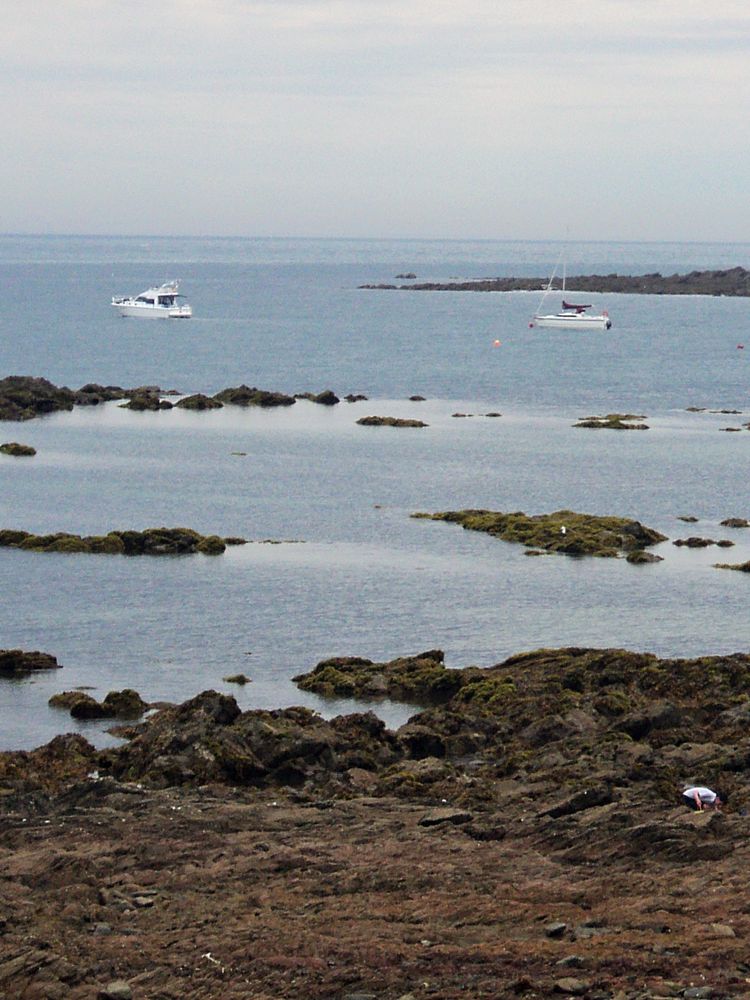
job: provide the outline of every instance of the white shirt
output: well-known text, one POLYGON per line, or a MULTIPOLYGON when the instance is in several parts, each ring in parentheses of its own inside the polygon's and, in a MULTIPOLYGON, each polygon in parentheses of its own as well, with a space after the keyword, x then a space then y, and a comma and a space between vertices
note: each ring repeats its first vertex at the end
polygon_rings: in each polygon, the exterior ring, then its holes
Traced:
POLYGON ((702 803, 713 804, 717 797, 716 793, 707 787, 697 786, 692 786, 685 789, 682 794, 694 801, 696 792, 702 803))

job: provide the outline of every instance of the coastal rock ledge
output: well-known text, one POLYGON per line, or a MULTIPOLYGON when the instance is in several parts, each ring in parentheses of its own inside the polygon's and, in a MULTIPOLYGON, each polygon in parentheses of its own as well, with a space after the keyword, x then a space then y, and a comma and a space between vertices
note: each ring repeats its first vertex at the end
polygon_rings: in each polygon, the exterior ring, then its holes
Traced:
POLYGON ((340 657, 336 669, 343 678, 379 674, 381 690, 414 674, 424 695, 440 693, 440 700, 392 732, 370 711, 324 719, 307 708, 241 711, 234 699, 211 690, 117 730, 126 744, 98 750, 79 734, 64 735, 35 750, 0 753, 0 941, 0 992, 9 997, 134 997, 284 1000, 406 1000, 509 999, 576 995, 595 1000, 653 1000, 658 997, 747 997, 750 890, 747 886, 750 656, 742 654, 671 660, 640 652, 572 647, 524 652, 487 668, 446 669, 439 649, 378 664, 360 657, 340 657), (690 812, 681 801, 683 782, 709 785, 729 795, 726 812, 690 812), (452 693, 442 689, 441 674, 451 674, 452 693))
MULTIPOLYGON (((566 283, 567 293, 584 292, 668 295, 703 295, 745 297, 750 296, 750 271, 738 266, 731 269, 696 271, 685 274, 674 274, 665 276, 658 272, 640 275, 619 275, 615 273, 604 275, 580 275, 568 277, 566 283)), ((360 285, 359 289, 425 291, 475 291, 482 292, 539 291, 547 288, 549 277, 495 277, 451 282, 423 282, 398 285, 384 283, 360 285)))

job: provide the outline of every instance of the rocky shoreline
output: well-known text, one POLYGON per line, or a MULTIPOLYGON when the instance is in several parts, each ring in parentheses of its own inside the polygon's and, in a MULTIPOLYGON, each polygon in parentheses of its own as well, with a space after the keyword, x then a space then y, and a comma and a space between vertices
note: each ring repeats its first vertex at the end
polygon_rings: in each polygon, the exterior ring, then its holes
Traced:
MULTIPOLYGON (((700 295, 745 297, 750 296, 750 271, 738 266, 730 269, 720 270, 693 271, 687 274, 674 274, 665 276, 657 272, 643 275, 576 275, 567 277, 566 288, 569 293, 583 292, 664 295, 700 295)), ((516 291, 540 291, 547 288, 549 277, 495 277, 461 281, 437 282, 423 282, 411 281, 407 284, 375 283, 360 285, 359 289, 382 290, 507 292, 516 291)))
POLYGON ((747 997, 750 891, 747 887, 750 656, 738 654, 677 661, 625 650, 568 648, 519 654, 488 668, 448 669, 439 649, 378 664, 357 656, 326 661, 305 676, 392 696, 399 692, 432 704, 393 732, 368 711, 325 720, 306 708, 242 712, 233 698, 210 690, 178 706, 161 706, 142 723, 120 726, 124 745, 99 751, 79 735, 63 736, 32 752, 0 753, 0 993, 18 998, 216 998, 390 1000, 580 996, 595 1000, 747 997), (680 805, 681 782, 705 782, 730 794, 726 813, 691 813, 680 805))

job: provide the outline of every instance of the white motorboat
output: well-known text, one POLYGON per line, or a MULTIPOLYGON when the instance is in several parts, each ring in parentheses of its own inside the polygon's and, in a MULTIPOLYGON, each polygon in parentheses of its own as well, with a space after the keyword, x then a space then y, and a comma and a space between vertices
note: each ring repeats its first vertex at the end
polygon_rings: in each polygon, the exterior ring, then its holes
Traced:
POLYGON ((556 268, 553 272, 536 312, 528 327, 610 330, 612 323, 608 313, 605 309, 597 315, 587 312, 592 308, 591 304, 575 303, 566 302, 565 296, 565 268, 563 264, 562 288, 560 290, 563 296, 561 310, 556 313, 545 314, 541 312, 543 304, 548 295, 555 290, 553 286, 556 268))
POLYGON ((134 317, 167 319, 171 318, 182 319, 188 319, 192 317, 192 307, 186 303, 178 303, 178 299, 185 298, 178 293, 179 282, 173 281, 165 283, 158 287, 152 287, 134 297, 112 297, 112 306, 117 309, 122 317, 134 317))

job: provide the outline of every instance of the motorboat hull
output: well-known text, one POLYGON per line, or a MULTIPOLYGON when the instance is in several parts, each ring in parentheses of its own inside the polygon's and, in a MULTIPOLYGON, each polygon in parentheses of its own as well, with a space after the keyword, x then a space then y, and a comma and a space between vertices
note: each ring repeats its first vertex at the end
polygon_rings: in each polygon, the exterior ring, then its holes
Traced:
POLYGON ((153 319, 188 319, 192 317, 192 310, 190 305, 171 307, 112 301, 112 306, 118 310, 121 317, 133 317, 153 319))
POLYGON ((534 316, 529 325, 534 327, 572 329, 585 330, 589 329, 596 330, 609 330, 613 324, 607 314, 595 315, 588 315, 580 313, 540 315, 534 316))

